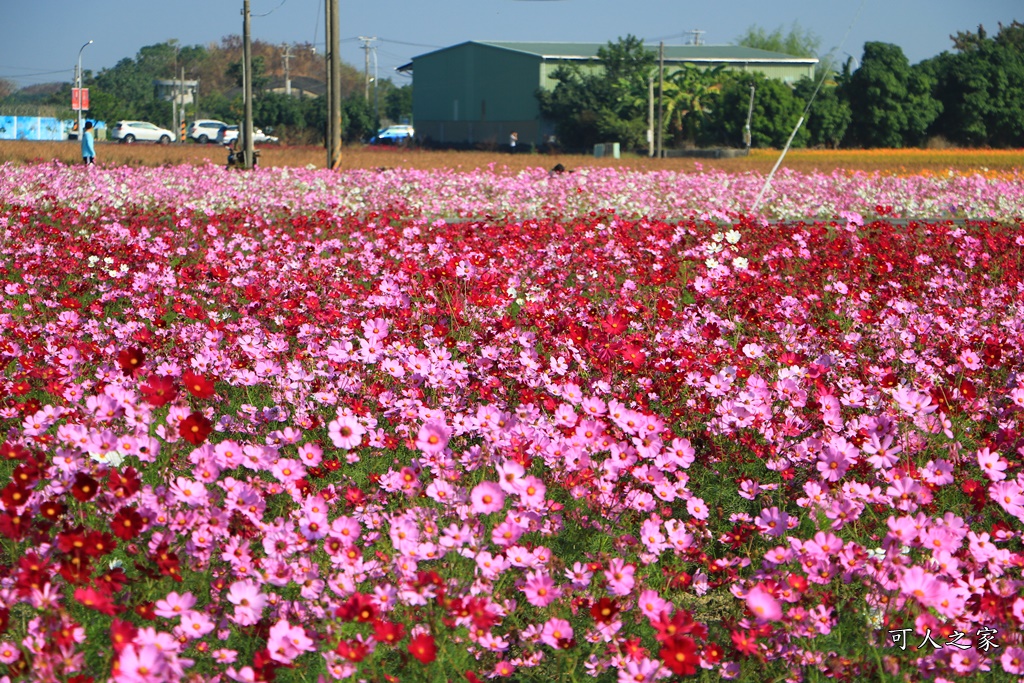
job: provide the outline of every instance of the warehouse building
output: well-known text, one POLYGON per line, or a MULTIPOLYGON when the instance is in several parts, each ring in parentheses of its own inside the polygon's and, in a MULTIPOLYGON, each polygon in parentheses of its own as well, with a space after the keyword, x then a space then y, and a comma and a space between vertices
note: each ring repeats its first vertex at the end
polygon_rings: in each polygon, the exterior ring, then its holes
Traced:
MULTIPOLYGON (((417 138, 427 143, 444 144, 504 144, 515 130, 521 145, 542 144, 553 131, 553 123, 542 120, 535 94, 539 88, 553 89, 556 83, 552 76, 559 66, 573 63, 595 69, 599 68, 598 50, 607 45, 600 43, 510 42, 470 41, 418 56, 398 70, 414 75, 413 114, 417 138)), ((685 45, 666 46, 664 52, 666 72, 687 64, 713 68, 721 65, 730 70, 757 72, 793 84, 803 76, 813 77, 818 60, 738 46, 685 45)), ((657 46, 646 46, 656 53, 657 46)))

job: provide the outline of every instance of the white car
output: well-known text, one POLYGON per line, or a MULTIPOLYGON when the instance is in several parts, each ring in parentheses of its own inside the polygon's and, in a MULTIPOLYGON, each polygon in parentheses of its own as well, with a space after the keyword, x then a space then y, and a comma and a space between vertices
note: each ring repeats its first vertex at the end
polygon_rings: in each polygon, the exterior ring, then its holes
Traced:
POLYGON ((136 141, 146 141, 157 142, 161 144, 167 144, 175 139, 175 134, 170 130, 159 127, 149 122, 137 121, 119 121, 112 129, 110 135, 111 139, 130 144, 136 141))
MULTIPOLYGON (((235 125, 230 126, 224 125, 219 131, 216 137, 217 144, 229 145, 238 139, 239 131, 239 126, 235 125)), ((275 136, 266 135, 260 128, 253 127, 253 140, 254 144, 270 143, 275 143, 279 142, 279 138, 275 136)))
POLYGON ((198 119, 191 123, 188 134, 189 138, 198 143, 202 144, 211 143, 216 141, 219 130, 227 124, 220 120, 198 119))

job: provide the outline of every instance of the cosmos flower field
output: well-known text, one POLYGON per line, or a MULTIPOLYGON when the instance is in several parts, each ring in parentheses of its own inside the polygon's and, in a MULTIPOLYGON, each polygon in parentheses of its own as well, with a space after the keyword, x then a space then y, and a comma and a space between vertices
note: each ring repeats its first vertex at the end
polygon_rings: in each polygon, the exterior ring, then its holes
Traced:
POLYGON ((0 681, 605 681, 1024 680, 1024 469, 1024 222, 1024 178, 1006 175, 780 174, 754 214, 763 176, 591 169, 551 176, 548 172, 262 169, 247 175, 209 167, 83 168, 41 164, 0 168, 0 681))

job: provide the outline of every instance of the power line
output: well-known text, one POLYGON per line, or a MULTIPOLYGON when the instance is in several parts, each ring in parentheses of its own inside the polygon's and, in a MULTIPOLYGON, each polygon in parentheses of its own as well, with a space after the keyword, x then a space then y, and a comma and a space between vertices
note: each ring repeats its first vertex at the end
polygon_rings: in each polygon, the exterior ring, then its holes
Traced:
POLYGON ((273 9, 265 13, 261 14, 251 14, 251 17, 264 17, 268 16, 285 4, 286 0, 281 0, 279 5, 273 9))

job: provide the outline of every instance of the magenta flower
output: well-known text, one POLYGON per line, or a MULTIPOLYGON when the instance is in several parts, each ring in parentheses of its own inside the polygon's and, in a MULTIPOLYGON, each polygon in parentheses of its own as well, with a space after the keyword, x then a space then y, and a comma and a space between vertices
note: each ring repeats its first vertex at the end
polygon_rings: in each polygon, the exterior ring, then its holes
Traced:
POLYGON ((315 649, 313 641, 307 636, 304 629, 299 626, 292 626, 286 619, 280 619, 270 629, 267 644, 267 649, 270 654, 270 658, 283 664, 288 664, 301 654, 315 649))
POLYGON ((771 594, 766 591, 758 584, 746 594, 746 605, 759 621, 776 621, 781 618, 782 612, 780 604, 771 594))
POLYGON ((564 649, 568 641, 573 639, 574 632, 568 621, 557 617, 553 617, 544 624, 540 638, 542 642, 555 649, 564 649))
POLYGON ((472 510, 474 514, 488 514, 501 511, 503 508, 505 500, 505 495, 498 484, 490 481, 484 481, 474 487, 470 495, 470 499, 472 504, 472 510))
POLYGON ((353 449, 359 446, 366 431, 354 416, 348 415, 343 415, 330 422, 328 426, 328 432, 333 444, 337 447, 349 450, 353 449))
POLYGON ((635 585, 635 580, 634 576, 636 569, 632 564, 628 564, 620 558, 613 558, 609 563, 608 569, 604 572, 608 585, 608 590, 611 595, 616 596, 628 595, 635 585))
POLYGON ((452 430, 440 423, 431 421, 423 425, 419 431, 415 443, 416 447, 424 453, 428 455, 443 452, 447 444, 452 430))

